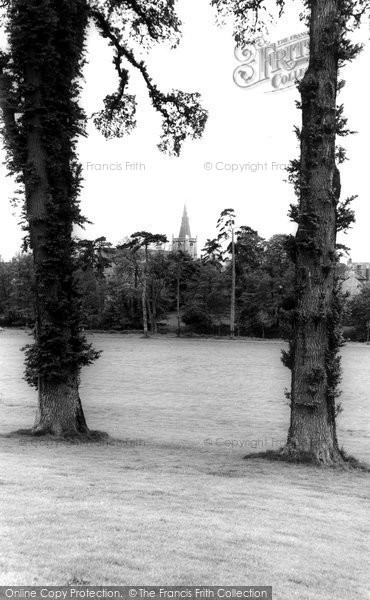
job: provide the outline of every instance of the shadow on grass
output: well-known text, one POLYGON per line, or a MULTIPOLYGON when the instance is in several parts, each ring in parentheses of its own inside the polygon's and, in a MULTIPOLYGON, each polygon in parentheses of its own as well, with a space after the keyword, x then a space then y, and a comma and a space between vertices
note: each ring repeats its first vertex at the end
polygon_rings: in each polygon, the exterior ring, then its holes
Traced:
POLYGON ((340 452, 342 459, 341 461, 335 463, 327 464, 320 462, 313 454, 307 453, 301 453, 298 455, 293 455, 284 453, 283 448, 277 451, 269 450, 262 452, 246 454, 243 458, 244 460, 261 459, 272 462, 284 462, 299 465, 305 465, 313 467, 326 468, 353 471, 351 470, 356 470, 370 473, 370 466, 349 455, 342 449, 340 452))
MULTIPOLYGON (((133 448, 139 446, 147 446, 142 440, 135 440, 114 438, 110 437, 107 433, 96 430, 92 430, 85 434, 70 434, 57 436, 46 433, 41 434, 30 429, 22 429, 6 434, 0 434, 0 439, 10 439, 17 440, 23 445, 29 444, 34 446, 57 445, 101 445, 113 447, 118 447, 133 448)), ((314 467, 336 469, 342 471, 358 471, 370 473, 370 465, 364 463, 349 455, 342 449, 340 450, 341 460, 328 464, 319 461, 314 455, 309 453, 291 454, 286 453, 283 448, 275 451, 271 450, 250 453, 242 457, 245 460, 259 459, 268 462, 282 462, 297 465, 303 465, 314 467)), ((171 444, 159 447, 173 450, 174 446, 171 444)), ((240 475, 239 471, 235 471, 230 476, 240 475)), ((219 474, 214 472, 210 474, 219 474)))
POLYGON ((146 445, 144 441, 130 438, 121 439, 112 437, 107 433, 97 430, 91 430, 86 434, 77 433, 62 435, 55 435, 47 433, 36 432, 31 429, 21 429, 16 431, 5 434, 0 434, 0 439, 8 439, 17 440, 22 445, 42 446, 69 445, 96 445, 127 448, 134 448, 146 445))
POLYGON ((88 431, 87 433, 82 434, 77 432, 75 433, 69 433, 58 435, 35 431, 31 429, 21 429, 0 436, 1 437, 9 439, 14 439, 23 440, 24 444, 28 440, 34 444, 39 441, 41 445, 48 443, 76 445, 81 444, 109 444, 111 440, 110 436, 106 433, 101 431, 95 430, 88 431))

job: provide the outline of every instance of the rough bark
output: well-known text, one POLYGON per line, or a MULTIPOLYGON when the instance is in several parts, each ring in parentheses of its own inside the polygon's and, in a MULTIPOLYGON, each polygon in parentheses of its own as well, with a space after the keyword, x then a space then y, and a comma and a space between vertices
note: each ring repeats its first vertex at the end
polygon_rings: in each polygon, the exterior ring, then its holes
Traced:
POLYGON ((79 386, 78 375, 74 374, 67 380, 60 383, 40 381, 39 386, 39 404, 33 429, 33 434, 38 435, 49 434, 68 437, 89 434, 78 391, 79 386))
POLYGON ((336 103, 338 81, 338 55, 340 39, 339 24, 339 0, 314 0, 311 4, 310 39, 310 60, 308 69, 300 85, 302 106, 299 224, 296 239, 296 311, 293 342, 291 348, 292 385, 291 390, 291 421, 285 453, 297 458, 310 456, 316 461, 327 464, 340 462, 342 458, 338 448, 335 418, 335 396, 331 387, 330 374, 335 354, 332 341, 335 282, 336 208, 339 194, 338 171, 335 160, 336 103))
MULTIPOLYGON (((47 158, 42 136, 42 123, 41 119, 43 100, 41 91, 44 85, 42 67, 37 65, 37 60, 30 53, 30 59, 24 70, 25 84, 28 91, 25 100, 30 116, 26 142, 27 152, 27 170, 25 174, 26 211, 35 270, 36 314, 35 337, 37 342, 41 336, 47 336, 46 324, 54 321, 55 315, 48 309, 54 300, 57 304, 59 298, 63 297, 62 286, 66 284, 61 281, 61 274, 56 273, 52 281, 44 279, 44 265, 55 258, 48 239, 48 228, 47 221, 52 205, 50 201, 50 188, 48 179, 47 158)), ((88 434, 88 431, 78 391, 79 383, 79 374, 77 369, 75 372, 63 372, 62 381, 38 377, 38 407, 33 432, 38 435, 44 434, 63 435, 88 434)), ((66 326, 63 335, 72 344, 72 332, 70 327, 66 326)), ((71 241, 72 227, 71 222, 67 222, 63 225, 68 236, 71 241)), ((70 258, 71 248, 67 245, 65 250, 67 262, 70 258)), ((67 199, 69 191, 67 187, 62 191, 67 199)))

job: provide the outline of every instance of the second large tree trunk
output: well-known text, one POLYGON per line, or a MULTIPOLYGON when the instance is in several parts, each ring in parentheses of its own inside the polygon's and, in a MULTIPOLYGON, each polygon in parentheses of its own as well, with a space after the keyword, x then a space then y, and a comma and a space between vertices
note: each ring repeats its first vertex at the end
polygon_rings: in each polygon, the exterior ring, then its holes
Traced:
POLYGON ((328 464, 342 461, 338 447, 335 420, 335 402, 338 365, 338 310, 335 286, 336 250, 336 207, 340 193, 339 174, 335 161, 336 104, 338 73, 338 55, 340 40, 340 0, 314 0, 311 4, 310 37, 310 61, 308 69, 300 85, 303 124, 301 135, 300 196, 298 219, 298 228, 295 243, 296 279, 296 305, 293 340, 291 345, 290 364, 292 371, 291 406, 291 423, 285 453, 296 458, 310 458, 318 462, 328 464))

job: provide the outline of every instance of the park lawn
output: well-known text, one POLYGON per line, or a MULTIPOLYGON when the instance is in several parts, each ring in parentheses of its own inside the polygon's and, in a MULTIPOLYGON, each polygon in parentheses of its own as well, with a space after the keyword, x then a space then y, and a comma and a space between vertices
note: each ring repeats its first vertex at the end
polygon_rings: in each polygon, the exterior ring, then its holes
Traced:
MULTIPOLYGON (((284 442, 289 422, 289 408, 284 398, 284 388, 289 386, 289 372, 280 364, 280 342, 157 339, 143 340, 139 336, 97 335, 92 338, 96 347, 105 350, 99 362, 83 372, 81 393, 88 424, 93 429, 102 429, 121 443, 72 445, 28 438, 7 437, 8 432, 33 425, 37 394, 22 381, 22 355, 19 349, 29 341, 24 332, 8 331, 0 336, 0 493, 2 497, 0 584, 64 584, 78 581, 92 584, 173 585, 274 585, 274 600, 366 599, 369 521, 365 511, 369 474, 361 471, 348 472, 242 458, 247 452, 277 449, 277 444, 284 442)), ((345 410, 339 419, 339 439, 347 451, 369 464, 369 345, 354 345, 343 348, 344 366, 343 397, 345 410)))
POLYGON ((358 471, 349 472, 272 462, 261 459, 243 460, 243 451, 221 452, 214 448, 196 448, 188 444, 162 444, 150 442, 136 446, 123 442, 77 445, 38 440, 1 437, 2 543, 0 581, 1 585, 62 585, 75 580, 91 584, 141 585, 273 585, 274 599, 322 600, 366 598, 369 522, 365 509, 368 474, 358 471))

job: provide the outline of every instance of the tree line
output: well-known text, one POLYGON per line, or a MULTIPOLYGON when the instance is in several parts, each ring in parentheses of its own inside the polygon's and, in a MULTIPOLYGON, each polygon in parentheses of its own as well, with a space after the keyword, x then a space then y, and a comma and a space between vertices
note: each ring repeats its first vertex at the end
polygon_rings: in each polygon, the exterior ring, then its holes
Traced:
MULTIPOLYGON (((82 304, 82 326, 87 330, 106 330, 158 334, 233 336, 230 315, 233 293, 233 260, 231 245, 224 249, 217 239, 207 240, 201 258, 194 260, 185 252, 162 249, 167 240, 165 234, 148 234, 152 238, 147 250, 137 245, 137 233, 116 248, 103 237, 93 240, 78 240, 76 245, 77 285, 82 304), (146 280, 144 293, 144 273, 146 280)), ((290 235, 277 234, 266 240, 250 227, 242 225, 235 233, 235 312, 234 331, 236 336, 288 339, 291 331, 292 309, 294 305, 294 265, 289 255, 290 235)), ((0 259, 0 327, 33 327, 35 315, 35 280, 32 256, 28 254, 19 254, 7 262, 0 259)), ((343 324, 350 332, 350 339, 358 341, 370 341, 370 289, 365 287, 357 296, 345 298, 343 324)))
MULTIPOLYGON (((162 235, 158 244, 152 241, 147 249, 132 243, 136 236, 115 248, 104 238, 93 240, 81 240, 77 243, 76 256, 78 267, 76 271, 77 285, 82 304, 82 322, 85 329, 122 330, 138 330, 151 333, 168 332, 167 321, 170 316, 171 330, 183 334, 230 335, 230 311, 232 279, 232 262, 227 249, 223 252, 215 250, 208 240, 201 258, 194 260, 184 252, 163 250, 162 245, 167 238, 162 235), (143 294, 145 304, 143 312, 143 294)), ((254 229, 244 226, 236 233, 235 254, 236 279, 235 300, 235 330, 237 335, 265 337, 285 337, 286 317, 293 300, 294 282, 294 269, 285 246, 288 235, 276 235, 265 241, 254 229)), ((32 325, 35 312, 35 293, 33 264, 30 254, 18 256, 8 263, 0 262, 0 316, 2 324, 8 326, 32 325)))

